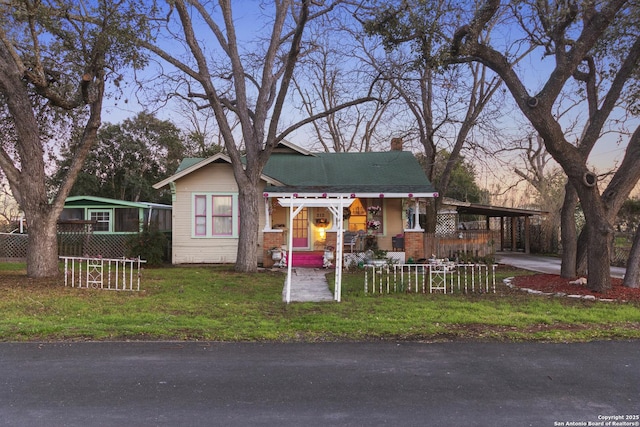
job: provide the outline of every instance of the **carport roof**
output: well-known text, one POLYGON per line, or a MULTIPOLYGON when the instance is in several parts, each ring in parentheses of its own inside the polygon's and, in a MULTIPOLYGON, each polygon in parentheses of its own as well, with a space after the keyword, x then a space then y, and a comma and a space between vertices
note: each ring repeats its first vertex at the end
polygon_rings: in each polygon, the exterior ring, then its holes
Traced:
POLYGON ((503 207, 470 203, 457 205, 457 212, 463 214, 481 215, 491 217, 519 217, 526 216, 545 215, 549 212, 539 210, 503 207))

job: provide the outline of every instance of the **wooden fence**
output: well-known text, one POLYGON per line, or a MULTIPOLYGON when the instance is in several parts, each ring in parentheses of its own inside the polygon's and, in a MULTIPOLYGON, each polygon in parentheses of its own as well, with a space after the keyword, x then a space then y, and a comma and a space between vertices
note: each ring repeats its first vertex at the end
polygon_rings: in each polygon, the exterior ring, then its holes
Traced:
POLYGON ((495 255, 496 246, 496 242, 499 242, 499 232, 495 232, 490 230, 463 230, 455 233, 442 234, 426 233, 425 253, 427 257, 434 256, 437 258, 444 258, 466 260, 479 259, 495 255))

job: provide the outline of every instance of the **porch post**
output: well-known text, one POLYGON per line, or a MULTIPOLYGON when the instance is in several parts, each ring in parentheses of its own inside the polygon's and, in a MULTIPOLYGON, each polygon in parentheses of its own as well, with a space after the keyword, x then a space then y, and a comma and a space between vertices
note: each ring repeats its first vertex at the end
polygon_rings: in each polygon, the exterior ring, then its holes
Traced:
POLYGON ((525 215, 524 220, 524 250, 526 254, 530 254, 530 217, 525 215))
POLYGON ((265 223, 263 231, 271 231, 272 229, 271 225, 270 210, 271 199, 268 197, 264 197, 265 221, 265 223))
POLYGON ((424 239, 424 230, 405 230, 405 248, 406 256, 412 258, 416 261, 419 259, 426 258, 425 254, 424 239))
POLYGON ((341 299, 341 283, 342 279, 343 257, 343 250, 344 246, 343 241, 344 229, 343 231, 344 223, 343 225, 344 220, 343 216, 344 210, 343 211, 344 205, 344 199, 342 196, 339 198, 338 213, 338 217, 339 221, 338 228, 337 241, 336 256, 335 286, 334 293, 334 300, 340 303, 341 299))
POLYGON ((420 231, 422 230, 419 223, 419 202, 418 198, 415 199, 414 218, 414 225, 413 230, 420 231))
MULTIPOLYGON (((286 303, 290 303, 291 297, 292 264, 293 233, 291 231, 288 237, 287 260, 287 272, 286 293, 285 297, 286 303)), ((293 219, 300 211, 303 208, 304 204, 301 204, 294 212, 294 197, 290 198, 289 226, 289 230, 293 230, 293 219)))

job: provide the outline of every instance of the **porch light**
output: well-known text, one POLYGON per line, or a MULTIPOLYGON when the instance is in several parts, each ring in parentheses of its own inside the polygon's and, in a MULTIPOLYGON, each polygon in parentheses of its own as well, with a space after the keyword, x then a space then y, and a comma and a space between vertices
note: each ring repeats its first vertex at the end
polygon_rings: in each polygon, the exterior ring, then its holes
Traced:
POLYGON ((328 220, 325 218, 316 218, 315 222, 317 227, 324 228, 328 227, 328 220))

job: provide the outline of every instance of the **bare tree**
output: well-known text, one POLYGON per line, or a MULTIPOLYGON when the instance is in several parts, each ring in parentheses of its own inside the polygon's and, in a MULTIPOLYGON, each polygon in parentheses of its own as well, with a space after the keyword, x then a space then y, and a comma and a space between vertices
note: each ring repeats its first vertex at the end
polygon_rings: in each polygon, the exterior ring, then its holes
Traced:
POLYGON ((188 96, 202 101, 213 110, 227 153, 231 160, 235 179, 239 189, 240 228, 236 264, 236 271, 252 272, 257 270, 257 256, 259 205, 262 196, 259 190, 262 171, 275 147, 289 134, 303 125, 342 109, 374 98, 366 97, 344 103, 293 124, 283 130, 279 129, 295 68, 303 49, 303 35, 308 22, 330 13, 341 1, 319 5, 311 1, 280 0, 264 6, 263 11, 269 14, 265 39, 255 36, 251 42, 239 40, 231 0, 220 0, 217 6, 196 0, 178 0, 170 2, 164 36, 168 34, 185 48, 185 52, 168 51, 159 44, 145 44, 149 50, 177 69, 184 80, 188 96), (235 119, 239 122, 239 132, 233 133, 232 124, 235 119), (181 38, 172 28, 176 25, 181 33, 181 38), (243 50, 243 46, 251 46, 255 51, 243 50), (202 36, 208 30, 210 37, 202 36))
POLYGON ((520 146, 524 169, 515 166, 514 172, 536 190, 538 207, 547 213, 542 224, 541 235, 542 251, 551 253, 558 250, 559 236, 558 232, 564 196, 564 189, 566 182, 566 177, 556 164, 552 164, 552 158, 546 150, 542 139, 537 135, 528 135, 520 146))
MULTIPOLYGON (((218 129, 213 111, 209 108, 201 108, 194 100, 181 98, 175 109, 178 115, 183 117, 179 124, 185 132, 185 150, 187 155, 205 158, 220 152, 224 151, 224 142, 218 129)), ((231 125, 232 132, 237 126, 237 122, 231 125)))
POLYGON ((640 37, 633 29, 616 43, 616 51, 622 51, 618 69, 610 72, 607 86, 603 85, 604 96, 597 98, 595 75, 597 43, 607 37, 607 32, 632 16, 637 17, 637 10, 631 2, 614 0, 597 3, 591 2, 522 2, 512 8, 506 8, 517 22, 521 23, 525 42, 540 48, 543 54, 556 60, 547 80, 536 94, 530 94, 523 77, 513 65, 510 54, 481 37, 485 29, 493 24, 498 13, 505 10, 499 0, 491 0, 482 3, 473 16, 465 25, 458 26, 449 49, 452 58, 461 62, 478 61, 492 68, 502 79, 520 109, 543 139, 547 150, 561 166, 579 197, 585 214, 588 255, 589 287, 597 291, 605 291, 611 287, 609 264, 612 229, 610 216, 628 195, 640 174, 636 165, 640 159, 634 148, 639 142, 637 137, 632 137, 628 144, 625 159, 601 197, 596 174, 587 167, 587 158, 622 94, 627 82, 636 77, 640 55, 640 37), (572 78, 584 83, 589 98, 587 119, 578 145, 568 141, 561 123, 552 113, 554 106, 563 90, 576 90, 572 78))
POLYGON ((142 22, 130 22, 134 5, 122 2, 100 1, 90 7, 71 1, 51 2, 8 0, 0 4, 0 88, 2 92, 2 103, 8 113, 8 125, 3 128, 4 137, 0 143, 0 165, 6 176, 13 194, 25 214, 29 230, 27 258, 27 275, 31 277, 50 277, 58 274, 56 222, 69 192, 96 137, 101 121, 101 111, 107 78, 112 71, 136 58, 141 62, 142 56, 128 44, 134 27, 137 33, 143 33, 145 28, 142 22), (80 141, 74 148, 74 157, 66 177, 50 202, 46 186, 45 147, 61 111, 72 111, 81 118, 87 116, 81 127, 80 141), (54 123, 42 123, 44 117, 54 123))
POLYGON ((327 152, 373 151, 381 138, 378 134, 378 129, 389 116, 390 101, 395 95, 393 88, 376 74, 374 69, 358 58, 358 49, 362 47, 348 42, 363 37, 362 31, 357 22, 349 16, 333 16, 331 20, 317 25, 312 36, 309 52, 300 62, 300 72, 294 79, 295 94, 301 101, 299 108, 305 116, 312 116, 319 112, 330 110, 351 98, 354 92, 373 93, 381 102, 374 102, 358 105, 346 110, 338 111, 313 122, 311 126, 318 144, 327 152))
MULTIPOLYGON (((479 144, 477 134, 484 131, 496 135, 495 115, 500 105, 496 98, 503 81, 481 63, 470 63, 464 66, 446 67, 438 52, 447 41, 446 28, 452 25, 451 13, 459 13, 459 6, 448 2, 412 2, 403 0, 395 3, 380 5, 370 20, 364 22, 365 29, 371 34, 381 35, 388 54, 383 58, 378 57, 375 52, 366 50, 366 59, 396 90, 414 125, 412 135, 417 138, 425 157, 425 172, 441 195, 446 195, 451 179, 452 173, 461 160, 463 149, 472 150, 479 144), (438 154, 443 148, 449 153, 443 172, 436 177, 434 173, 438 154)), ((436 214, 442 199, 435 199, 435 203, 429 205, 426 228, 433 233, 436 226, 436 214)))

